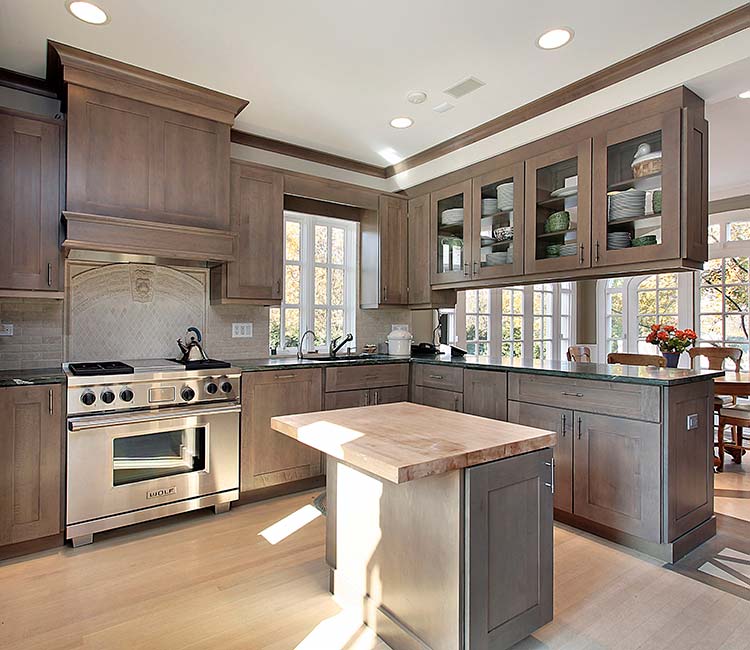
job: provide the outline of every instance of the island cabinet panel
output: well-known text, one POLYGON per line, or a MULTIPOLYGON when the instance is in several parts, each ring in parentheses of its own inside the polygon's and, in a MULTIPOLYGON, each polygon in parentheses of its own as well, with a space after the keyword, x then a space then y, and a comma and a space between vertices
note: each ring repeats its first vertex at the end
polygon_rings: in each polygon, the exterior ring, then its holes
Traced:
POLYGON ((657 422, 661 420, 661 399, 659 387, 642 384, 632 384, 623 382, 565 378, 538 374, 510 373, 508 380, 508 391, 509 399, 520 401, 622 417, 657 422))
POLYGON ((495 648, 508 648, 551 620, 553 611, 553 584, 552 450, 547 449, 470 468, 465 472, 466 506, 466 603, 467 647, 473 650, 491 650, 495 648))
POLYGON ((67 211, 222 230, 229 230, 229 125, 109 93, 70 84, 68 88, 68 120, 67 211))
POLYGON ((425 386, 414 386, 412 390, 412 402, 419 404, 459 412, 463 412, 463 394, 458 392, 427 387, 425 386))
POLYGON ((659 424, 642 422, 586 413, 576 412, 574 426, 574 514, 609 527, 656 543, 660 542, 661 516, 661 468, 660 463, 661 433, 659 424))
POLYGON ((62 474, 63 470, 62 385, 0 388, 0 420, 4 424, 0 438, 0 546, 34 540, 59 534, 62 529, 62 474))
POLYGON ((4 235, 0 238, 0 289, 17 290, 59 290, 61 286, 59 237, 61 204, 61 126, 48 120, 30 118, 24 115, 0 111, 0 229, 4 235))
POLYGON ((541 429, 555 431, 557 435, 557 442, 553 450, 555 467, 554 509, 573 513, 573 432, 574 414, 571 410, 513 401, 508 401, 508 421, 541 429))
POLYGON ((318 369, 300 369, 244 373, 242 379, 242 393, 243 409, 241 423, 240 486, 241 492, 273 486, 323 474, 320 452, 271 429, 270 420, 275 416, 318 411, 323 409, 322 371, 318 369))
POLYGON ((242 303, 279 304, 282 298, 284 259, 284 236, 283 177, 281 173, 240 162, 233 161, 231 165, 231 227, 239 235, 236 240, 235 261, 211 269, 211 303, 242 303))
POLYGON ((463 377, 463 395, 464 413, 500 420, 507 420, 507 373, 502 372, 465 369, 463 377))

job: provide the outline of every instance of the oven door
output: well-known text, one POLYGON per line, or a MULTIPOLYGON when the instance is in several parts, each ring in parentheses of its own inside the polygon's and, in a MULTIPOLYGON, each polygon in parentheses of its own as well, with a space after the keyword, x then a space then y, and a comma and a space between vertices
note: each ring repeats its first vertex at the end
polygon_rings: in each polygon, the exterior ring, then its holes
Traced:
POLYGON ((239 488, 239 404, 222 406, 169 409, 139 413, 91 415, 68 419, 67 474, 67 521, 68 525, 239 488))

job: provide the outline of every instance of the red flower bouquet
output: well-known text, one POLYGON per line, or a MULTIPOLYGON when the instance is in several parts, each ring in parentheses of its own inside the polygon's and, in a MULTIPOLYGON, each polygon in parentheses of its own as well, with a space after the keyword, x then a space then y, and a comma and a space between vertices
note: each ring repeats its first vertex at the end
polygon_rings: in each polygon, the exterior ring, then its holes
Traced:
POLYGON ((651 331, 646 338, 646 342, 657 345, 662 353, 673 353, 680 354, 694 344, 697 338, 697 334, 691 329, 687 329, 681 330, 671 325, 653 324, 651 327, 651 331))

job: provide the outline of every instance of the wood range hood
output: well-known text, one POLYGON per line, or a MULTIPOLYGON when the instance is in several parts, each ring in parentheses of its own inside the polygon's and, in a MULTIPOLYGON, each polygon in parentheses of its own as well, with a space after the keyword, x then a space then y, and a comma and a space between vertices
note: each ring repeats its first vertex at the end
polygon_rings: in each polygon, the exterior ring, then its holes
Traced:
POLYGON ((62 213, 62 246, 66 254, 73 250, 96 251, 119 254, 133 254, 211 263, 235 260, 237 253, 237 233, 232 229, 229 206, 230 165, 230 130, 237 114, 248 105, 247 101, 49 40, 47 72, 49 82, 59 95, 66 118, 65 208, 62 213))

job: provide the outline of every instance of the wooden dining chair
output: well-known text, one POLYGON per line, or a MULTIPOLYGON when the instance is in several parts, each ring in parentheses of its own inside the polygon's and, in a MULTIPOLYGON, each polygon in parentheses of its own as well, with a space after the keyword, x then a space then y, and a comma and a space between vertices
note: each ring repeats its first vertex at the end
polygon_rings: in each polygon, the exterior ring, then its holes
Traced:
POLYGON ((610 353, 607 357, 607 364, 617 364, 643 366, 647 366, 666 367, 666 360, 664 357, 657 355, 622 353, 610 353))
POLYGON ((572 345, 568 347, 566 356, 569 362, 586 363, 591 363, 591 349, 587 346, 572 345))

